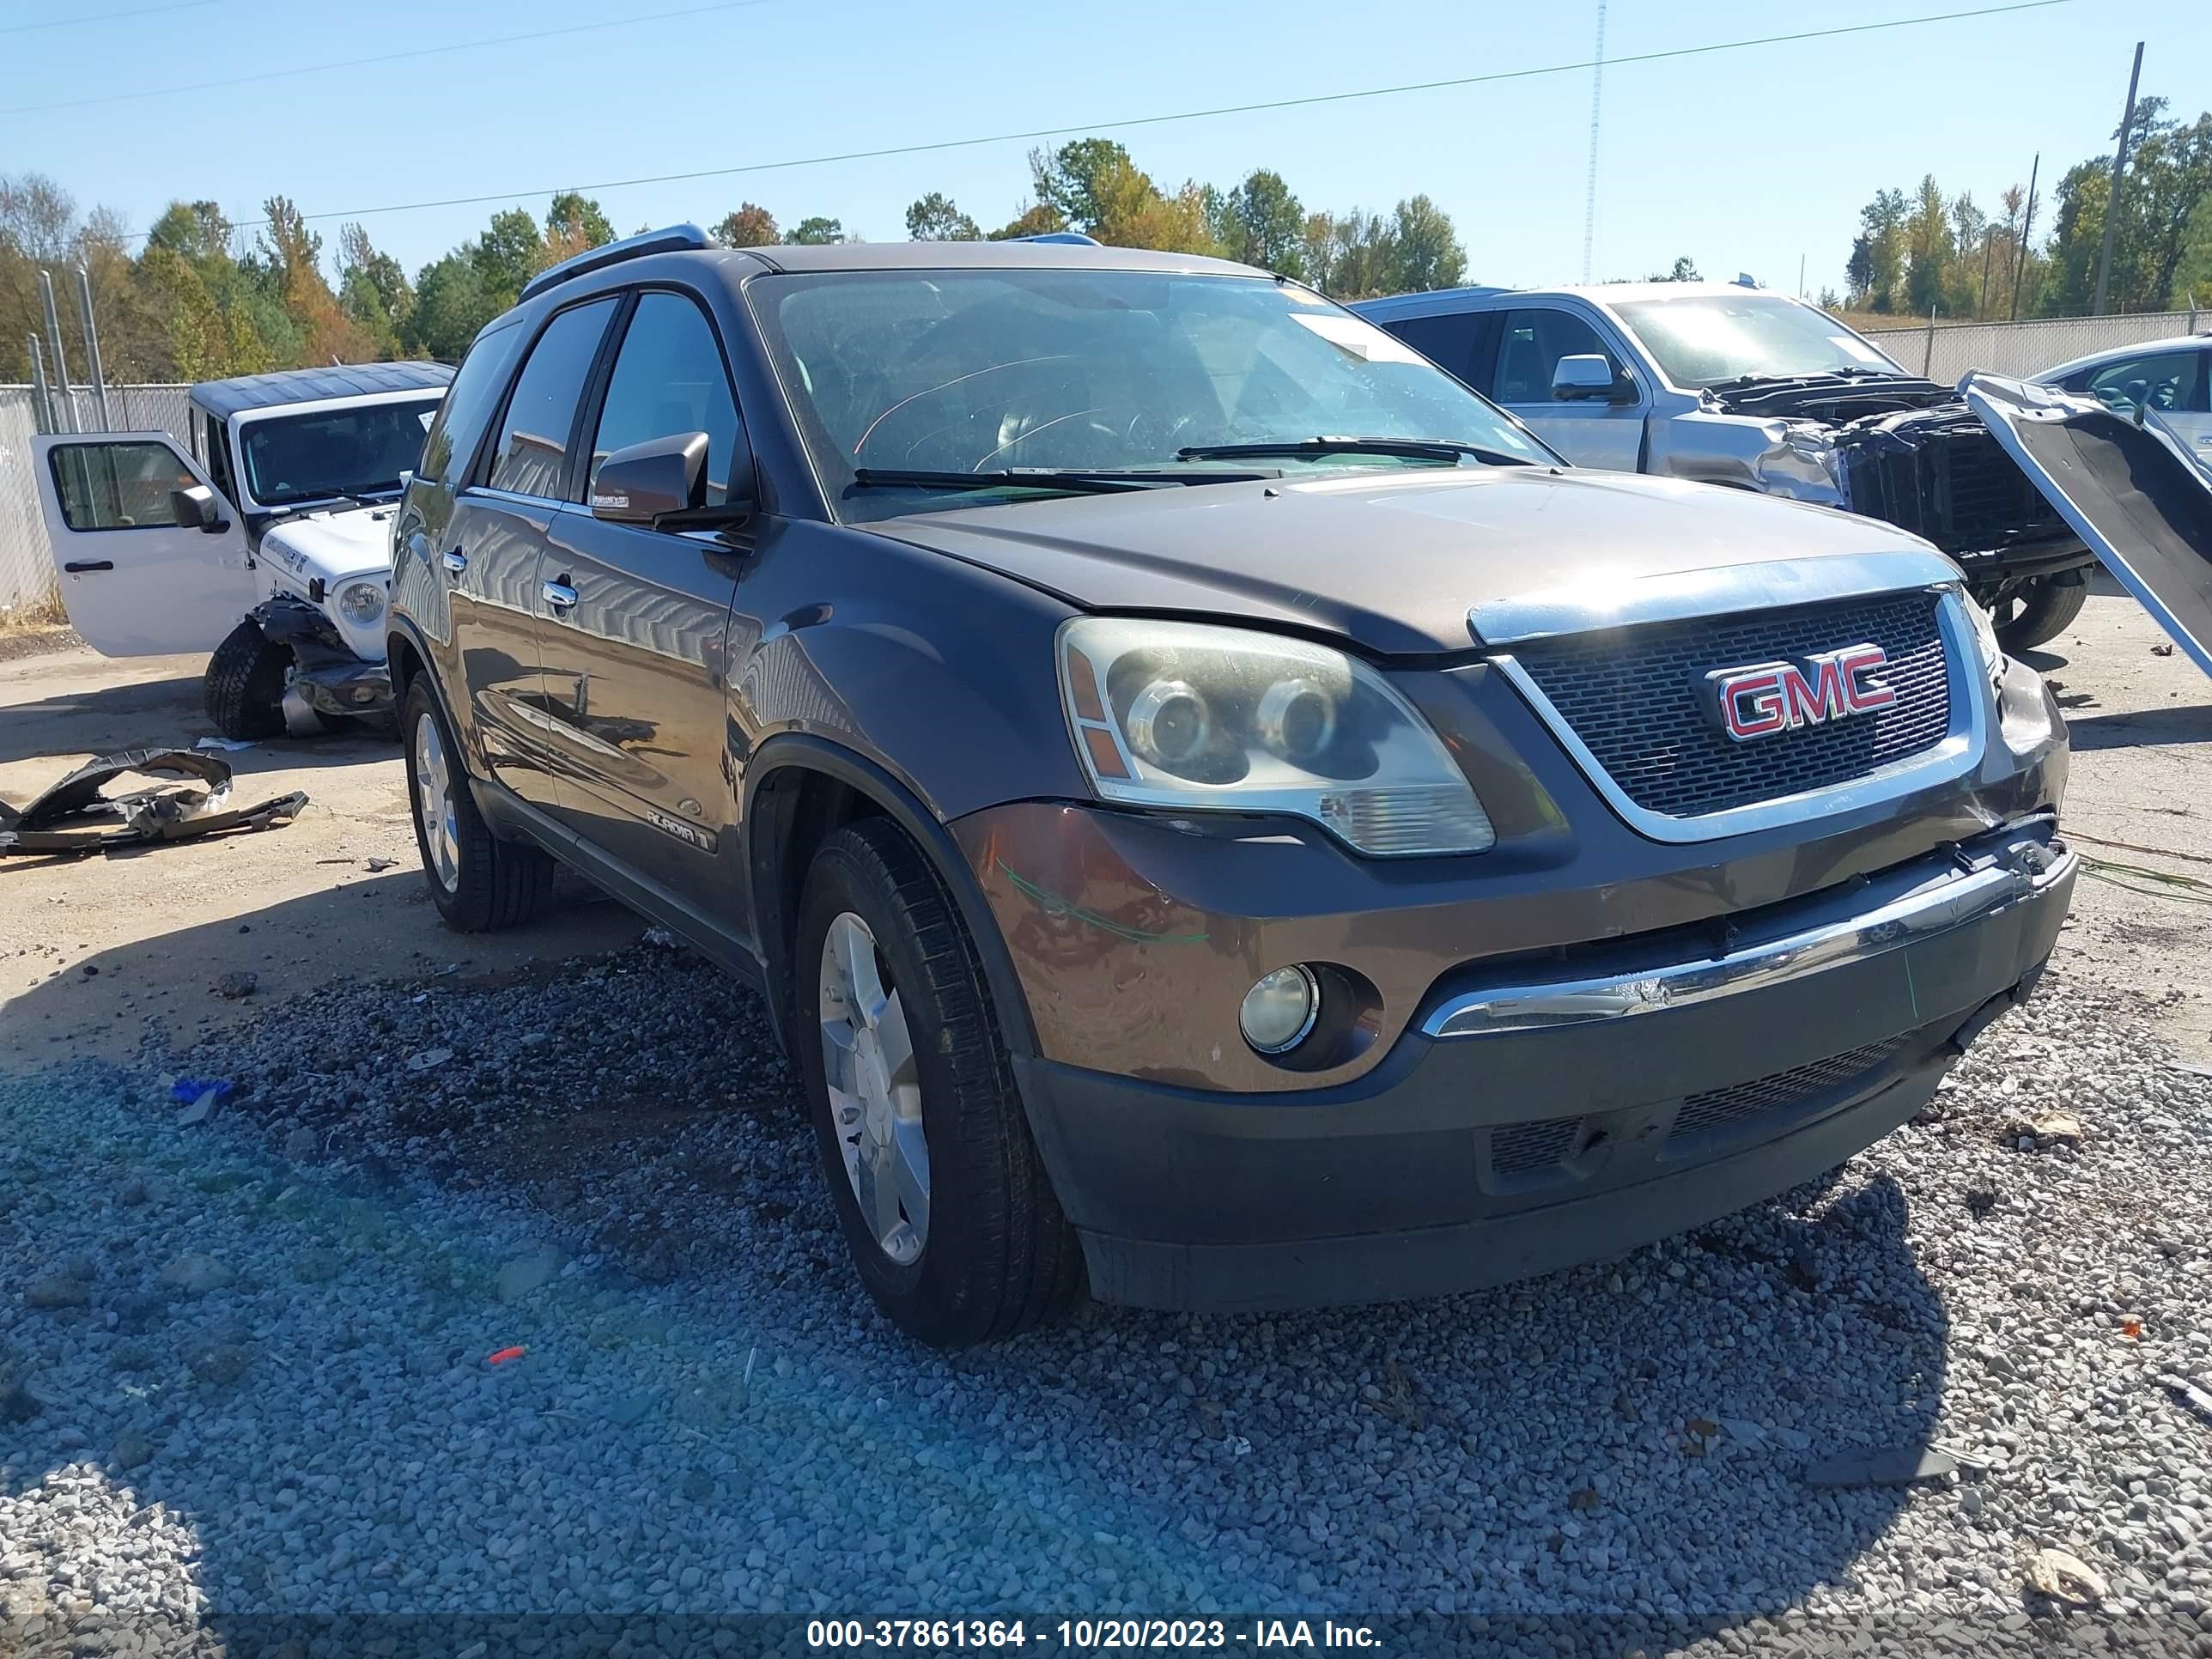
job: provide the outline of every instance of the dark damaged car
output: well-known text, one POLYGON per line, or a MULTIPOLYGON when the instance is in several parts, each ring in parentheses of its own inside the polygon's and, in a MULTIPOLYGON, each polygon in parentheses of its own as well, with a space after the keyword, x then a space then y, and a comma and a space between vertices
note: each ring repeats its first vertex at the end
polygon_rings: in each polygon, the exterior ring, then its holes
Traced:
POLYGON ((1513 413, 1573 463, 1729 485, 1850 510, 1890 522, 1929 541, 1960 564, 2008 649, 2024 650, 2056 636, 2080 611, 2094 560, 2089 549, 1951 388, 1911 374, 1867 339, 1814 307, 1788 296, 1732 284, 1660 282, 1527 290, 1465 289, 1365 301, 1355 307, 1513 413))
POLYGON ((689 228, 600 250, 544 276, 468 354, 399 514, 390 650, 429 896, 464 930, 523 922, 546 904, 555 860, 571 864, 758 988, 801 1077, 828 1183, 861 1282, 905 1328, 935 1342, 985 1340, 1048 1316, 1079 1292, 1156 1308, 1260 1309, 1445 1293, 1617 1253, 1816 1176, 1914 1114, 1967 1044, 2033 986, 2066 914, 2076 867, 2056 822, 2068 763, 2063 722, 2039 677, 2004 654, 1949 559, 1877 520, 1670 480, 1579 470, 1389 334, 1293 283, 1192 256, 1018 242, 713 250, 689 228))

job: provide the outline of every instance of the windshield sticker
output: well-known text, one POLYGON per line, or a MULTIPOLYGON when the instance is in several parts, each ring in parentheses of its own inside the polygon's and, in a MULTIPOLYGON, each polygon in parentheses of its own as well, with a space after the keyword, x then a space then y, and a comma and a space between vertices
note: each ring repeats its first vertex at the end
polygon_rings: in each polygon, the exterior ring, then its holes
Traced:
POLYGON ((435 407, 421 411, 418 416, 423 431, 427 434, 432 426, 436 412, 435 407))
POLYGON ((1291 320, 1351 355, 1368 362, 1422 363, 1420 356, 1391 335, 1352 316, 1334 313, 1287 313, 1291 320))

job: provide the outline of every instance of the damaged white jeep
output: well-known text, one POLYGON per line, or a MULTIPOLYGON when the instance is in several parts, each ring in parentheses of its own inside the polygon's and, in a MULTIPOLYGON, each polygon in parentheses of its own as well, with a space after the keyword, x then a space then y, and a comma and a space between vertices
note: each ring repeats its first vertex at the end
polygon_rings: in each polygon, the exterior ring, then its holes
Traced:
POLYGON ((187 437, 164 432, 66 434, 34 440, 38 486, 64 601, 75 629, 97 651, 113 657, 212 652, 204 683, 207 714, 224 737, 243 741, 392 720, 393 702, 384 657, 392 513, 453 372, 442 363, 404 362, 280 372, 198 384, 190 390, 187 437))

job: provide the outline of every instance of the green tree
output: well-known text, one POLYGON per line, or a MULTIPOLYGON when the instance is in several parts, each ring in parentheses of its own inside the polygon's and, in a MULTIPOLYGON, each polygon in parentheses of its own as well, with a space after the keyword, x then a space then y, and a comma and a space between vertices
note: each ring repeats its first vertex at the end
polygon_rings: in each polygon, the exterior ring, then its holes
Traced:
POLYGON ((1881 190, 1861 211, 1862 229, 1847 270, 1854 304, 1880 313, 1892 312, 1903 296, 1900 290, 1905 265, 1906 201, 1901 190, 1881 190))
POLYGON ((423 268, 415 281, 415 302, 400 338, 408 349, 443 362, 458 363, 481 328, 512 301, 489 291, 473 246, 465 245, 423 268))
POLYGON ((1227 192, 1206 191, 1206 216, 1210 232, 1228 258, 1297 279, 1308 276, 1304 209, 1278 173, 1259 168, 1227 192))
POLYGON ((1066 222, 1058 210, 1048 203, 1037 203, 1029 207, 1006 225, 988 234, 988 240, 1003 240, 1028 236, 1049 234, 1067 228, 1066 222))
POLYGON ((261 237, 262 260, 273 274, 276 295, 297 337, 295 356, 302 363, 319 365, 356 362, 375 355, 374 344, 343 311, 320 266, 321 237, 308 230, 298 208, 289 198, 276 195, 264 204, 267 223, 261 237))
POLYGON ((775 245, 780 240, 776 222, 766 209, 747 201, 738 209, 725 216, 711 233, 717 244, 725 247, 743 247, 775 245))
POLYGON ((614 241, 616 235, 611 222, 596 201, 573 191, 558 193, 552 198, 545 218, 545 238, 550 249, 556 250, 555 260, 614 241))
POLYGON ((785 240, 787 244, 813 246, 837 244, 847 240, 840 219, 816 216, 803 219, 787 233, 785 240))
POLYGON ((474 243, 471 256, 486 295, 501 301, 494 313, 514 304, 523 286, 545 264, 544 235, 537 222, 526 210, 517 208, 495 213, 485 232, 474 243))
POLYGON ((1692 259, 1687 255, 1677 257, 1669 271, 1652 274, 1644 280, 1655 283, 1677 283, 1697 282, 1703 280, 1692 259))
POLYGON ((1917 316, 1948 310, 1946 291, 1948 276, 1955 251, 1947 201, 1932 174, 1924 175, 1904 225, 1906 252, 1905 295, 1910 310, 1917 316))
POLYGON ((1342 214, 1322 212, 1309 216, 1303 238, 1309 278, 1332 297, 1347 301, 1397 291, 1398 258, 1392 222, 1355 207, 1342 214))
POLYGON ((1062 224, 1096 236, 1106 218, 1105 196, 1112 191, 1115 179, 1135 171, 1126 148, 1113 141, 1094 137, 1072 141, 1050 152, 1039 149, 1030 153, 1033 191, 1038 204, 1055 210, 1062 224))
POLYGON ((1397 204, 1389 232, 1392 254, 1386 268, 1392 289, 1400 293, 1459 286, 1465 279, 1467 259, 1449 216, 1424 193, 1397 204))
POLYGON ((905 224, 909 240, 921 241, 976 240, 982 238, 975 222, 940 192, 933 191, 914 202, 905 212, 905 224))
POLYGON ((415 293, 397 258, 375 249, 362 225, 350 222, 341 228, 339 304, 349 318, 374 342, 379 357, 399 356, 404 349, 402 341, 414 308, 415 293))

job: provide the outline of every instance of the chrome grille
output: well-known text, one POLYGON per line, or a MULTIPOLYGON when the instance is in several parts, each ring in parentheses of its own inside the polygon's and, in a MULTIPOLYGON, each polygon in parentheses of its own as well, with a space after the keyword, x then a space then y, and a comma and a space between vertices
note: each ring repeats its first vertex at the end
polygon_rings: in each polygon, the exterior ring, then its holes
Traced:
POLYGON ((1687 1097, 1668 1135, 1672 1142, 1725 1128, 1796 1106, 1866 1075, 1903 1047, 1907 1039, 1901 1036, 1743 1084, 1687 1097))
POLYGON ((1520 665, 1623 794, 1647 812, 1693 817, 1839 785, 1936 746, 1949 732, 1953 695, 1936 592, 1917 591, 1771 611, 1652 624, 1529 642, 1516 650, 1520 665), (1796 659, 1869 641, 1881 647, 1889 659, 1882 675, 1897 693, 1895 702, 1882 710, 1740 743, 1727 736, 1707 702, 1705 678, 1714 670, 1796 659))

